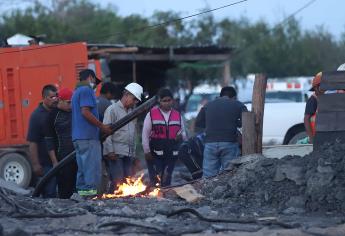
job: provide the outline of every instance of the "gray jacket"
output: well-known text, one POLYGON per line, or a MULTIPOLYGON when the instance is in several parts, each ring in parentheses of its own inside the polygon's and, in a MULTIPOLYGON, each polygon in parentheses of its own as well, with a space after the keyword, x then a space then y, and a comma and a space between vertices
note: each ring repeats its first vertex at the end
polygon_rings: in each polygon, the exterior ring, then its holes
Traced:
MULTIPOLYGON (((134 157, 135 153, 136 144, 135 146, 136 130, 136 120, 131 121, 131 122, 124 126, 106 139, 103 143, 103 155, 107 155, 109 153, 114 152, 115 154, 134 157)), ((133 110, 129 109, 126 111, 121 101, 118 101, 107 108, 104 115, 103 124, 113 124, 128 114, 133 110)))

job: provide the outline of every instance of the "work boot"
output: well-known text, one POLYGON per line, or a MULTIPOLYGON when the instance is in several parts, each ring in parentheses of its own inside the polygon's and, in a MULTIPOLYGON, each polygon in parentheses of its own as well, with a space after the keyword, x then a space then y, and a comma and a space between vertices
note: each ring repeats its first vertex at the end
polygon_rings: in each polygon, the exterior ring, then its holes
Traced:
POLYGON ((79 196, 85 200, 91 199, 97 196, 97 190, 93 189, 89 189, 91 190, 79 190, 77 191, 79 196))

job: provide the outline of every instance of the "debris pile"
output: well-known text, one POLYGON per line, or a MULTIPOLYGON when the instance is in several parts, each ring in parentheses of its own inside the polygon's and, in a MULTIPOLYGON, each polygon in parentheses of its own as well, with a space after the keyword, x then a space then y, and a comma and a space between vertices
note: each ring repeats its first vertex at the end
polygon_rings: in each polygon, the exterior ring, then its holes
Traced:
POLYGON ((88 235, 92 234, 171 235, 182 235, 194 233, 210 234, 223 232, 227 234, 240 235, 345 235, 345 217, 343 213, 345 207, 343 203, 345 199, 345 145, 340 144, 333 146, 325 146, 322 150, 303 157, 293 156, 288 156, 281 159, 269 159, 259 155, 248 156, 235 161, 232 169, 212 178, 199 180, 178 188, 162 189, 163 197, 125 197, 113 199, 48 199, 32 198, 0 187, 0 235, 88 235))
POLYGON ((204 195, 215 200, 219 199, 226 200, 227 203, 234 202, 246 208, 251 208, 255 206, 274 208, 283 213, 324 212, 334 211, 335 212, 345 212, 345 144, 338 144, 336 145, 326 145, 321 149, 303 157, 295 156, 287 156, 281 159, 269 159, 259 155, 254 155, 248 163, 242 164, 238 168, 227 174, 220 175, 216 178, 210 181, 203 181, 201 188, 204 195))

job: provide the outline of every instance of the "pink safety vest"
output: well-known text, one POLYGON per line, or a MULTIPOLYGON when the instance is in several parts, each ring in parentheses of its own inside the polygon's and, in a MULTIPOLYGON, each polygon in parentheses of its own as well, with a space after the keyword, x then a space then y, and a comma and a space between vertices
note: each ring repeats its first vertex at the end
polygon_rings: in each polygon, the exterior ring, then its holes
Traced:
POLYGON ((156 107, 152 108, 150 112, 151 119, 152 125, 152 130, 150 136, 151 139, 172 139, 174 140, 176 138, 177 134, 181 129, 181 116, 179 112, 173 109, 171 111, 168 122, 166 122, 163 115, 158 107, 156 106, 156 107))

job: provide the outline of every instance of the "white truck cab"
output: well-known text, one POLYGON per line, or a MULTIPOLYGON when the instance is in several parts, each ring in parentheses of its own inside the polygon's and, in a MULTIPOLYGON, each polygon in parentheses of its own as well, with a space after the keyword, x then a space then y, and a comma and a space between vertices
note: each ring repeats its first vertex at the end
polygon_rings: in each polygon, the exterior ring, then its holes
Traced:
POLYGON ((311 87, 311 82, 313 77, 292 77, 294 78, 278 79, 268 79, 267 83, 265 105, 263 131, 263 144, 296 144, 297 141, 307 136, 304 126, 304 114, 306 102, 311 93, 309 90, 311 87))
POLYGON ((309 91, 311 84, 312 77, 297 77, 295 78, 288 78, 283 80, 281 79, 268 79, 267 83, 266 92, 266 102, 274 103, 275 102, 295 102, 299 103, 302 102, 306 102, 308 98, 311 94, 309 91))

